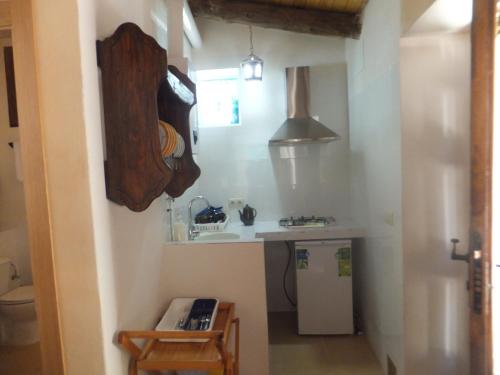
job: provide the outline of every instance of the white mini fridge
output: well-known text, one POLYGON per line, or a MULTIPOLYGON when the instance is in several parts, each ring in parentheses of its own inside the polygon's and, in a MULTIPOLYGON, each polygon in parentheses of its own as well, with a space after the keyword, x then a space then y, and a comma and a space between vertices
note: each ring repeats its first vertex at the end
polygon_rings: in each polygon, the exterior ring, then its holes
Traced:
POLYGON ((330 241, 295 242, 295 252, 297 291, 298 333, 306 335, 353 334, 354 330, 353 321, 352 272, 352 257, 351 240, 334 240, 330 241))

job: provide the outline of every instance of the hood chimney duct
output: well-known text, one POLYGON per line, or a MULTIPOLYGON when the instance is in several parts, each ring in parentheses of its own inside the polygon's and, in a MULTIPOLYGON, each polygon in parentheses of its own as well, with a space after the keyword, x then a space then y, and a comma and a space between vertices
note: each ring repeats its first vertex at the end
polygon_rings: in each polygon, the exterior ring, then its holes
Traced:
POLYGON ((327 143, 339 139, 340 136, 319 122, 313 119, 310 114, 310 71, 309 67, 286 68, 287 99, 287 119, 269 141, 269 146, 278 145, 285 145, 311 143, 327 143))

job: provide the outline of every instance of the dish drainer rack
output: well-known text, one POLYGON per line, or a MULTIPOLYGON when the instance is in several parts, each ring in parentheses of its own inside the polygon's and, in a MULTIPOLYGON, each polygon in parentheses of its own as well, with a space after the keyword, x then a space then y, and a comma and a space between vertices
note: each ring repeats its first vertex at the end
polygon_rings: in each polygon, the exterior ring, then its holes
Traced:
POLYGON ((227 226, 229 222, 229 217, 226 217, 226 221, 218 223, 214 223, 194 224, 195 231, 196 230, 200 232, 219 232, 224 231, 227 226))

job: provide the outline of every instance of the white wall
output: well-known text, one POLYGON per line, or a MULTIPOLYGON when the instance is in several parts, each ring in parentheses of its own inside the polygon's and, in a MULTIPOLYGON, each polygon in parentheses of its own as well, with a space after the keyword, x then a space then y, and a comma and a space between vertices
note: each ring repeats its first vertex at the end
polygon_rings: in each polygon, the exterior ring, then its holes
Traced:
POLYGON ((19 140, 19 132, 18 128, 10 128, 9 121, 4 56, 4 47, 13 45, 10 38, 0 38, 0 152, 0 256, 11 258, 17 266, 23 284, 30 284, 32 280, 29 249, 26 224, 26 213, 24 200, 23 183, 16 178, 15 159, 15 155, 13 150, 7 143, 19 140))
MULTIPOLYGON (((258 220, 275 220, 288 215, 332 215, 340 217, 349 217, 349 142, 344 45, 344 39, 322 37, 258 28, 254 28, 254 39, 255 53, 264 60, 264 78, 262 83, 241 82, 242 94, 240 101, 242 126, 231 128, 216 128, 200 129, 200 146, 197 160, 202 173, 195 189, 215 204, 226 205, 229 198, 240 197, 258 210, 258 220), (329 144, 301 146, 289 148, 268 148, 268 141, 286 118, 285 67, 290 66, 318 65, 336 64, 326 80, 312 80, 312 91, 327 90, 324 86, 329 86, 329 96, 325 97, 326 104, 319 110, 313 107, 313 115, 318 114, 322 122, 340 134, 343 139, 329 144)), ((199 27, 204 43, 202 48, 193 50, 193 68, 197 70, 239 67, 240 61, 249 54, 249 33, 248 26, 204 20, 199 20, 199 27)), ((233 212, 232 218, 239 221, 239 217, 233 212)), ((192 198, 189 191, 183 199, 192 198)), ((181 198, 179 205, 185 204, 181 198)))
POLYGON ((404 374, 403 341, 403 298, 401 219, 401 142, 400 115, 399 64, 400 0, 370 0, 365 10, 363 30, 359 41, 350 40, 345 44, 348 67, 351 155, 351 205, 353 218, 366 228, 367 236, 356 248, 357 283, 360 291, 359 300, 364 329, 381 363, 386 366, 388 355, 393 360, 400 374, 404 374))
POLYGON ((406 375, 424 374, 463 375, 469 374, 468 294, 465 288, 468 269, 466 263, 450 261, 451 238, 458 238, 462 241, 460 251, 465 252, 468 241, 470 179, 469 175, 470 75, 470 34, 455 34, 412 37, 401 39, 401 84, 403 147, 403 226, 405 305, 405 343, 406 375))
POLYGON ((267 316, 266 305, 264 257, 263 242, 247 243, 205 244, 195 243, 191 244, 167 245, 164 250, 166 254, 164 266, 165 275, 162 279, 163 287, 168 300, 181 296, 196 296, 208 298, 217 298, 222 301, 235 303, 236 315, 241 321, 240 352, 240 375, 269 375, 267 316))
POLYGON ((401 21, 402 31, 405 32, 409 30, 412 26, 418 19, 436 0, 401 0, 401 21))
POLYGON ((103 163, 103 126, 98 74, 96 62, 95 40, 109 37, 122 22, 133 22, 139 25, 143 31, 156 37, 164 48, 167 42, 166 31, 158 25, 157 19, 166 21, 166 6, 163 0, 136 1, 116 0, 107 1, 80 1, 80 37, 82 52, 82 69, 88 155, 92 200, 93 221, 99 281, 104 350, 107 374, 125 374, 127 370, 127 356, 115 345, 115 333, 122 329, 148 329, 153 327, 157 319, 163 312, 166 302, 160 287, 160 281, 163 276, 162 260, 164 255, 162 248, 166 239, 167 227, 165 215, 166 204, 163 198, 157 200, 143 213, 135 213, 106 199, 103 163))

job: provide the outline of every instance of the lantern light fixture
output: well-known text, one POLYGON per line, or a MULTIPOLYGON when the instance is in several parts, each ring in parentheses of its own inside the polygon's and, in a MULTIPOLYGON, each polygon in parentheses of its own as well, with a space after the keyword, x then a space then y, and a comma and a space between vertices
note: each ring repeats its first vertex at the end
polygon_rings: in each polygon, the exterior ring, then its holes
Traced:
POLYGON ((253 36, 252 27, 253 26, 249 25, 250 43, 250 55, 242 61, 241 66, 242 71, 244 79, 248 81, 257 81, 255 80, 261 81, 263 73, 263 60, 254 54, 253 41, 253 36))

